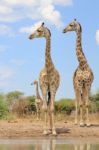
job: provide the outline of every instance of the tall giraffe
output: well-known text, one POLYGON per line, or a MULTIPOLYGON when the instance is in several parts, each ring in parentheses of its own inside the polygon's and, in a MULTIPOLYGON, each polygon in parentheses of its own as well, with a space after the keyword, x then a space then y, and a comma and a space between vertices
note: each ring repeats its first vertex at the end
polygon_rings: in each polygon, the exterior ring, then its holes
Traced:
POLYGON ((45 135, 48 134, 47 125, 47 115, 49 112, 50 121, 50 125, 51 131, 53 135, 56 135, 56 133, 54 119, 54 103, 56 92, 59 86, 60 78, 58 71, 56 70, 54 65, 52 61, 52 59, 50 54, 51 40, 51 35, 50 31, 46 26, 45 28, 44 23, 42 23, 42 24, 39 28, 38 27, 36 31, 29 36, 29 39, 38 38, 38 37, 40 38, 44 37, 46 39, 46 43, 45 58, 45 65, 44 69, 40 72, 39 80, 40 86, 42 92, 43 100, 43 108, 45 116, 45 122, 43 134, 45 135), (48 97, 48 102, 47 100, 48 97))
POLYGON ((89 117, 89 94, 94 77, 93 73, 88 64, 85 56, 82 49, 81 38, 82 29, 80 23, 76 21, 76 19, 74 19, 74 21, 69 24, 63 31, 63 33, 65 33, 71 31, 75 31, 77 36, 76 45, 76 53, 79 64, 79 65, 76 70, 74 74, 73 81, 76 98, 76 102, 75 105, 76 109, 75 118, 75 124, 79 123, 78 122, 78 105, 80 105, 80 126, 84 126, 85 125, 84 120, 84 106, 86 109, 86 125, 89 126, 90 126, 89 117))
POLYGON ((35 81, 30 84, 32 85, 36 85, 36 92, 35 103, 37 115, 37 119, 38 121, 41 117, 41 110, 43 103, 43 101, 39 93, 38 85, 38 81, 35 80, 35 81))

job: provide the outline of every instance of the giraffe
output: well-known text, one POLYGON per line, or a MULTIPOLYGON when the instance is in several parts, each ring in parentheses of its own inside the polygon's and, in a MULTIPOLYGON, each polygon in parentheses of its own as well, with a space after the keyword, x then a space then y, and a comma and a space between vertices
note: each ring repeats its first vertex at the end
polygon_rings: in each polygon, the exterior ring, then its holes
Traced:
POLYGON ((89 119, 89 95, 91 87, 94 77, 92 70, 90 68, 89 64, 88 64, 85 56, 82 49, 82 45, 81 41, 82 35, 81 37, 82 33, 82 29, 80 24, 75 18, 74 21, 72 21, 65 29, 64 27, 63 33, 69 32, 71 31, 75 31, 77 36, 76 43, 76 53, 79 64, 75 72, 74 71, 73 82, 74 88, 76 99, 75 105, 76 109, 75 114, 75 124, 78 124, 78 107, 80 107, 80 126, 89 126, 91 125, 89 119), (84 116, 84 109, 85 111, 86 109, 85 113, 86 112, 84 116), (87 122, 84 122, 85 121, 87 122))
POLYGON ((41 118, 41 110, 43 103, 43 101, 41 97, 40 96, 38 86, 38 81, 35 80, 35 81, 30 84, 32 85, 36 85, 36 92, 35 103, 37 115, 37 120, 40 120, 41 118))
POLYGON ((29 37, 29 39, 40 38, 44 37, 46 39, 46 43, 45 58, 45 66, 43 70, 41 70, 39 77, 40 88, 42 93, 43 98, 43 102, 44 118, 44 127, 43 134, 46 135, 50 132, 48 131, 47 127, 47 122, 48 118, 47 114, 49 114, 50 130, 53 135, 56 135, 57 134, 55 128, 54 111, 54 102, 56 93, 59 86, 60 80, 60 76, 53 63, 52 60, 50 52, 51 50, 50 51, 51 43, 51 34, 50 30, 46 27, 45 26, 43 22, 40 27, 36 28, 38 29, 32 33, 29 37))

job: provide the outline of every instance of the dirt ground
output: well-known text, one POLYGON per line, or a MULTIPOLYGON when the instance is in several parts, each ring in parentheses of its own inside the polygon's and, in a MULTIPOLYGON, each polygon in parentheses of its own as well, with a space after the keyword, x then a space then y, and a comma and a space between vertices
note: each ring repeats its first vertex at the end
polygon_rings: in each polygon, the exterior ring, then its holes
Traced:
MULTIPOLYGON (((16 119, 11 121, 5 120, 6 121, 2 120, 0 122, 0 138, 25 138, 42 137, 43 139, 44 135, 42 135, 42 133, 43 129, 44 121, 36 121, 35 119, 29 118, 31 119, 27 118, 29 119, 16 119)), ((99 138, 99 120, 97 121, 93 120, 93 124, 89 127, 79 127, 79 125, 75 125, 74 126, 73 121, 69 121, 59 120, 55 122, 56 129, 57 133, 57 137, 61 138, 70 137, 94 137, 99 138)), ((49 137, 53 136, 50 134, 46 136, 49 137)))

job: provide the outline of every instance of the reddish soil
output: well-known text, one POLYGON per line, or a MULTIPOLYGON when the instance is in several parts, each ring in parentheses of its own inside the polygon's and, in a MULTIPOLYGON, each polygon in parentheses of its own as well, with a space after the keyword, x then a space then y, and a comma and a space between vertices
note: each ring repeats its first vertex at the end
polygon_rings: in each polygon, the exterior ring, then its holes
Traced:
MULTIPOLYGON (((45 137, 42 134, 43 129, 44 121, 37 121, 30 119, 15 119, 17 120, 9 121, 0 121, 0 138, 26 138, 41 137, 45 137)), ((88 127, 79 127, 79 125, 74 125, 72 121, 65 122, 62 120, 60 121, 58 121, 54 124, 56 125, 57 137, 64 137, 62 138, 69 137, 99 137, 99 122, 94 122, 92 126, 88 127)), ((49 134, 48 137, 50 137, 53 135, 49 134)))

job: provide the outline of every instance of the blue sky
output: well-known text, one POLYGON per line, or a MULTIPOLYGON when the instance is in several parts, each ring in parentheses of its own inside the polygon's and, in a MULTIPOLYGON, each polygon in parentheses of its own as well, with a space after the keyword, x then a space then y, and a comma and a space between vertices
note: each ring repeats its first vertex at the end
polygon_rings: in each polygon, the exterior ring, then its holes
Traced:
POLYGON ((59 89, 58 88, 56 99, 68 97, 69 98, 75 98, 74 93, 72 80, 73 74, 78 64, 78 63, 75 51, 76 35, 74 32, 69 33, 65 34, 62 33, 62 29, 75 18, 81 23, 83 31, 82 34, 82 46, 88 62, 94 73, 94 81, 92 85, 92 92, 98 91, 99 87, 99 28, 99 0, 85 0, 81 1, 77 0, 21 0, 0 0, 0 91, 5 93, 10 91, 19 90, 23 92, 27 95, 31 95, 35 94, 35 88, 30 85, 33 80, 38 79, 40 71, 44 66, 45 58, 45 38, 40 39, 28 40, 28 36, 38 27, 41 23, 43 21, 47 27, 51 30, 52 35, 51 40, 52 40, 51 47, 51 53, 53 61, 56 67, 59 72, 61 77, 61 81, 59 89))

